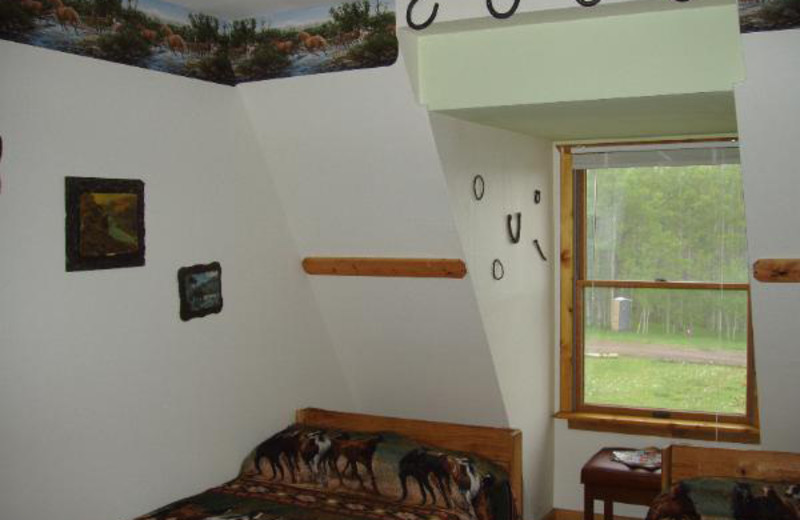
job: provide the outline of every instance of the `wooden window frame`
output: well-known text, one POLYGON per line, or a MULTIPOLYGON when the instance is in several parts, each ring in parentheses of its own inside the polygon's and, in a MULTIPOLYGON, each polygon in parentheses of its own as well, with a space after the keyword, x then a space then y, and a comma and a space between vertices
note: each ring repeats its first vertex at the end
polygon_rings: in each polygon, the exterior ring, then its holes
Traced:
MULTIPOLYGON (((751 300, 749 284, 727 284, 700 282, 679 282, 587 280, 585 232, 586 218, 585 204, 576 204, 576 200, 585 201, 585 170, 573 170, 572 145, 558 146, 561 158, 560 175, 561 198, 560 313, 560 410, 555 417, 567 419, 570 428, 575 429, 745 443, 759 443, 760 436, 754 356, 751 300), (583 329, 582 308, 583 289, 588 286, 618 288, 642 288, 746 291, 748 304, 747 363, 747 405, 745 415, 720 414, 589 404, 583 403, 583 329)), ((629 143, 624 144, 655 144, 720 141, 720 138, 709 139, 703 139, 629 143)), ((593 146, 607 146, 621 143, 603 143, 593 146)))

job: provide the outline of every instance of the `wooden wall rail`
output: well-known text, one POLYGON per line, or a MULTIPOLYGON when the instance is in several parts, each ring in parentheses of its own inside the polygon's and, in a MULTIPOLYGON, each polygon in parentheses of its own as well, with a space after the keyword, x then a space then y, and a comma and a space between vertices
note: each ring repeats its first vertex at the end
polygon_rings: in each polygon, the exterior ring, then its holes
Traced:
POLYGON ((761 282, 780 283, 800 283, 800 259, 763 259, 755 262, 754 267, 754 277, 761 282))
POLYGON ((436 278, 451 278, 460 279, 466 277, 467 269, 464 261, 457 259, 382 258, 315 257, 304 258, 302 264, 306 273, 313 275, 346 276, 399 277, 436 278))

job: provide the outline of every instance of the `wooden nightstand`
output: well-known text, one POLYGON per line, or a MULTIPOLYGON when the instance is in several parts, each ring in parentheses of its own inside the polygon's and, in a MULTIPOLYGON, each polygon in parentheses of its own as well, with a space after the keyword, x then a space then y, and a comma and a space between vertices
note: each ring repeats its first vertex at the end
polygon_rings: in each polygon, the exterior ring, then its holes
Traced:
POLYGON ((581 473, 581 482, 584 486, 584 520, 594 520, 594 500, 604 500, 604 520, 613 520, 613 503, 617 502, 649 506, 661 490, 661 470, 651 471, 640 469, 632 469, 625 465, 612 460, 612 451, 619 450, 625 450, 627 448, 604 448, 592 457, 583 467, 581 473))

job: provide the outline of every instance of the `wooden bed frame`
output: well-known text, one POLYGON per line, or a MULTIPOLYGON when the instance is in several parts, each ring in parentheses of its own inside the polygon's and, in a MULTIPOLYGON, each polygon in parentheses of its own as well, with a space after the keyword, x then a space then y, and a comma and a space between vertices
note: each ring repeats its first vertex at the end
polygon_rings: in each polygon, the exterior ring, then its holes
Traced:
POLYGON ((800 482, 800 453, 792 453, 698 447, 694 446, 672 445, 664 449, 662 467, 662 488, 667 489, 680 480, 696 477, 717 477, 740 478, 779 482, 800 482))
POLYGON ((521 431, 513 429, 474 426, 428 421, 412 420, 371 415, 337 412, 311 408, 296 410, 296 422, 300 424, 328 428, 374 433, 384 431, 392 431, 422 443, 456 451, 470 452, 492 461, 508 472, 516 510, 517 518, 523 518, 522 437, 521 431))

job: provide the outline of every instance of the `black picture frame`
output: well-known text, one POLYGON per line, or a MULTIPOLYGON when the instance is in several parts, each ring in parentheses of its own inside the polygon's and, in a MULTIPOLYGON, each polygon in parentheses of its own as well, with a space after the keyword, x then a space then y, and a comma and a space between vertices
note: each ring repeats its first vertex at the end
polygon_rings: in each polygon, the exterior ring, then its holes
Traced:
POLYGON ((178 272, 178 277, 180 304, 180 316, 183 321, 188 321, 192 319, 220 313, 223 307, 222 286, 222 270, 219 262, 213 262, 209 264, 201 264, 180 268, 178 272), (198 285, 201 281, 203 287, 198 294, 198 285))
POLYGON ((81 177, 65 177, 65 206, 66 272, 136 267, 145 265, 145 203, 144 182, 140 180, 81 177))

